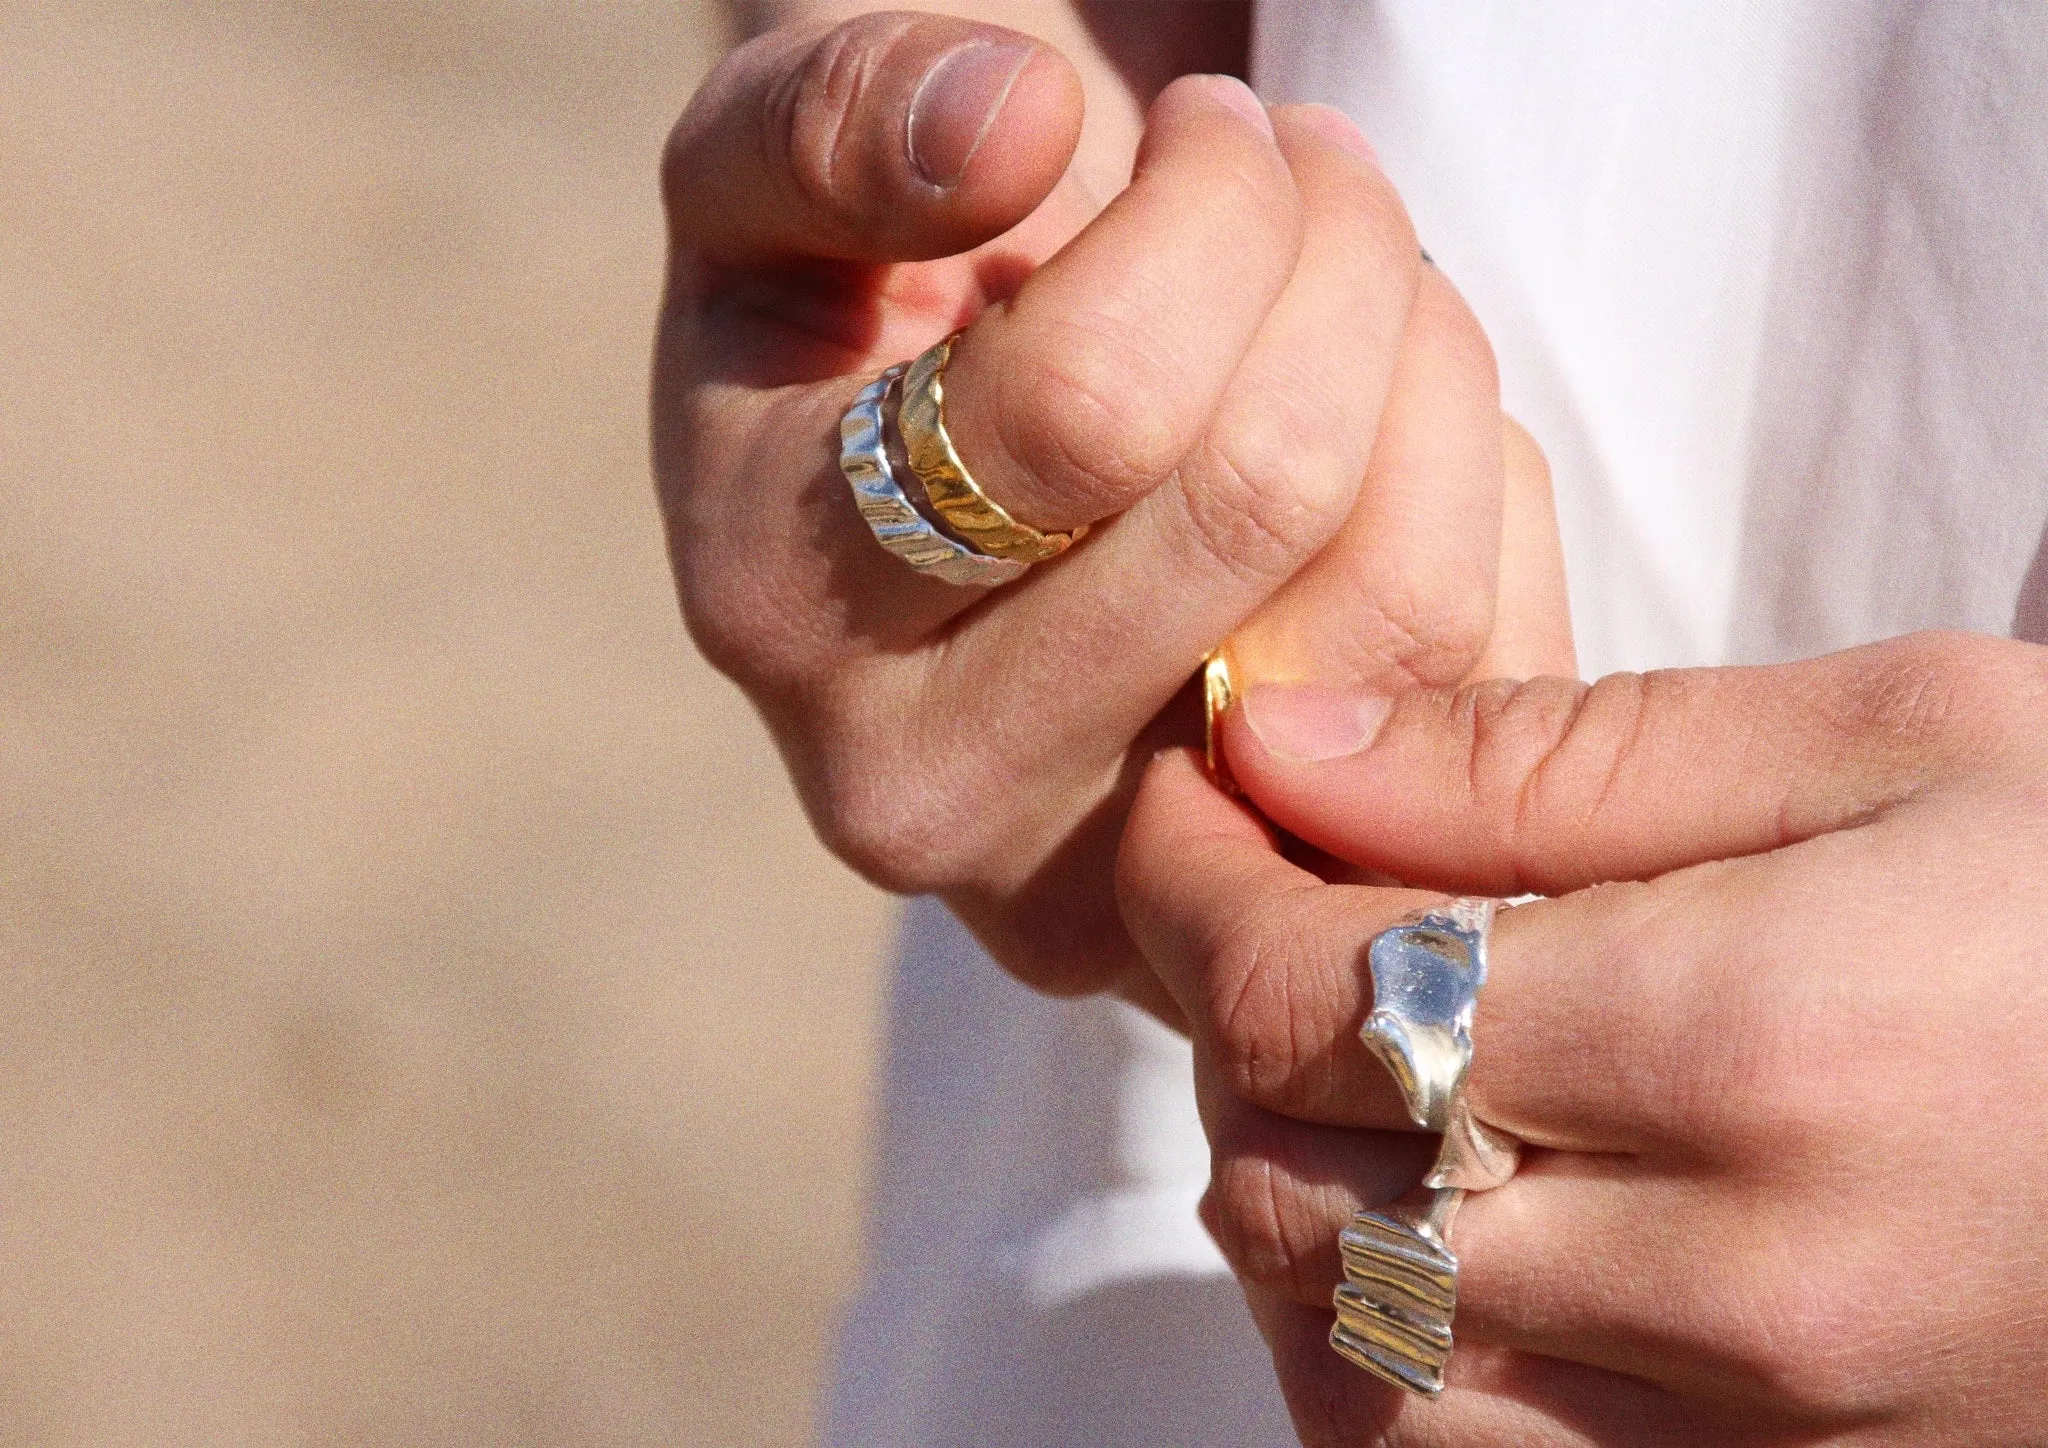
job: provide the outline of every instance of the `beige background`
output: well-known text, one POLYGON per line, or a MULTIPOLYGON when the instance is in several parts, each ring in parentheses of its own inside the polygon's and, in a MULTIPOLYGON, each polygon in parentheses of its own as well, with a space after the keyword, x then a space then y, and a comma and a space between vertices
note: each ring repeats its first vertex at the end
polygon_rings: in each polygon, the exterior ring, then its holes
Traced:
POLYGON ((717 37, 689 5, 263 0, 193 6, 0 2, 0 1334, 0 1444, 793 1444, 808 1440, 822 1329, 854 1240, 876 985, 891 909, 819 853, 744 702, 692 655, 675 616, 644 461, 644 368, 660 263, 655 157, 717 37))

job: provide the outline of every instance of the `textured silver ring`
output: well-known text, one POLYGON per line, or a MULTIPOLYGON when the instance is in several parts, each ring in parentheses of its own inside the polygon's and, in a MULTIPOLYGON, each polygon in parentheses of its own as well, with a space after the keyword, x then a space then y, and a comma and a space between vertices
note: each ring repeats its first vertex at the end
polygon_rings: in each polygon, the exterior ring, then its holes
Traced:
POLYGON ((861 515, 880 545, 919 571, 956 585, 989 587, 1011 582, 1027 571, 1027 563, 986 556, 945 535, 915 507, 899 480, 898 465, 891 457, 886 427, 886 400, 907 369, 901 364, 891 367, 864 388, 842 418, 840 464, 861 515))
POLYGON ((1464 1097, 1472 1051, 1471 1026, 1479 992, 1486 978, 1488 941, 1497 901, 1467 897, 1450 901, 1375 936, 1368 950, 1375 1001, 1360 1038, 1392 1072, 1414 1124, 1443 1137, 1435 1165, 1417 1188, 1382 1209, 1358 1213, 1338 1241, 1346 1281, 1336 1289, 1331 1345, 1343 1358, 1396 1385, 1430 1398, 1441 1393, 1452 1344, 1459 1261, 1446 1244, 1451 1222, 1466 1193, 1504 1185, 1517 1168, 1520 1142, 1473 1116, 1464 1097))

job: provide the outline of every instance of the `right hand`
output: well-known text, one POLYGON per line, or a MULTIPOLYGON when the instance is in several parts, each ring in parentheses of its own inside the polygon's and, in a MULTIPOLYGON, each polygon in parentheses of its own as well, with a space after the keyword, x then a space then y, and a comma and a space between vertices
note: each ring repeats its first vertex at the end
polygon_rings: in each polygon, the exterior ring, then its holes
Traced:
POLYGON ((2048 648, 1963 634, 1922 634, 1779 666, 1615 674, 1590 687, 1553 679, 1379 698, 1341 690, 1253 691, 1223 730, 1237 776, 1265 816, 1220 795, 1181 751, 1160 757, 1135 803, 1121 863, 1127 918, 1188 1016, 1213 1176, 1202 1210, 1265 1332, 1303 1441, 1311 1445, 1758 1448, 2048 1444, 2048 1344, 2036 1328, 2048 1310, 2048 1057, 2039 1046, 2048 975, 2048 648), (1435 1154, 1358 1029, 1375 1004, 1362 961, 1379 931, 1442 897, 1546 894, 1498 917, 1467 1087, 1472 1111, 1527 1145, 1514 1179, 1465 1202, 1448 1241, 1460 1264, 1448 1391, 1428 1404, 1355 1369, 1328 1348, 1342 1228, 1411 1188, 1435 1154), (1329 886, 1280 855, 1273 825, 1333 855, 1421 889, 1329 886))
POLYGON ((1129 186, 1098 208, 1084 164, 1070 168, 1082 105, 1074 70, 1054 49, 1013 32, 936 16, 870 15, 827 31, 775 31, 739 48, 707 79, 673 133, 663 169, 672 251, 652 389, 655 465, 685 620, 706 656, 742 684, 774 731, 812 820, 831 849, 888 889, 940 894, 1012 973, 1058 993, 1111 988, 1175 1017, 1118 920, 1111 876, 1120 829, 1142 764, 1185 723, 1190 674, 1229 635, 1240 674, 1392 686, 1572 667, 1556 543, 1540 456, 1510 433, 1507 469, 1492 352, 1455 291, 1420 260, 1406 213, 1351 122, 1320 106, 1265 109, 1235 79, 1186 77, 1151 104, 1129 186), (874 543, 835 465, 839 416, 873 375, 970 322, 947 373, 948 427, 988 492, 1043 530, 1101 524, 1074 550, 991 595, 923 579, 874 543))

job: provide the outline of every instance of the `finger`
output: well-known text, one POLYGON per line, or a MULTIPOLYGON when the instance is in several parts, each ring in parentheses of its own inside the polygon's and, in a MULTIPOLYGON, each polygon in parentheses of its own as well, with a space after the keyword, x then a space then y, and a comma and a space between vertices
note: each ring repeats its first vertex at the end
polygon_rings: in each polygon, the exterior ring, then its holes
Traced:
MULTIPOLYGON (((654 460, 684 616, 700 649, 759 696, 805 690, 863 652, 901 650, 981 597, 915 573, 878 546, 854 507, 837 461, 840 417, 876 369, 971 315, 1041 253, 963 257, 942 266, 893 271, 880 262, 955 253, 998 234, 1030 232, 1051 208, 1039 204, 1067 167, 1080 119, 1079 81, 1057 52, 1016 33, 939 16, 868 15, 831 29, 779 30, 733 52, 705 82, 671 135, 662 170, 671 227, 671 271, 654 358, 654 460)), ((1048 252, 1063 236, 1036 236, 1048 252)))
POLYGON ((1590 1448, 1594 1445, 1749 1441, 1741 1438, 1699 1435, 1705 1414, 1650 1385, 1569 1362, 1536 1358, 1462 1336, 1445 1369, 1446 1391, 1431 1402, 1385 1383, 1340 1358, 1327 1343, 1333 1312, 1248 1290, 1246 1300, 1273 1353, 1278 1378, 1304 1448, 1393 1448, 1590 1448))
MULTIPOLYGON (((1796 950, 1770 922, 1784 913, 1765 909, 1779 872, 1722 870, 1578 895, 1501 912, 1494 927, 1489 978, 1476 1015, 1469 1099, 1480 1116, 1538 1145, 1583 1151, 1650 1153, 1698 1162, 1715 1153, 1783 1145, 1784 1113, 1765 1110, 1759 1083, 1772 1040, 1754 1021, 1770 1014, 1744 976, 1717 966, 1796 950), (1729 917, 1731 901, 1742 939, 1711 923, 1729 917), (1720 913, 1700 908, 1710 892, 1720 913)), ((1419 892, 1326 884, 1283 858, 1253 812, 1214 789, 1191 750, 1156 758, 1134 800, 1117 866, 1117 893, 1125 924, 1231 1096, 1264 1110, 1327 1125, 1406 1128, 1409 1120, 1387 1070, 1358 1037, 1373 1004, 1368 954, 1373 936, 1439 898, 1419 892)))
POLYGON ((1383 697, 1311 686, 1252 689, 1220 726, 1236 777, 1272 820, 1320 849, 1405 880, 1488 894, 1561 893, 1600 881, 1648 878, 1691 863, 1764 852, 1869 820, 1925 789, 1966 778, 2012 784, 2037 778, 2039 762, 2009 724, 2048 704, 2048 653, 2026 645, 1965 635, 1915 635, 1795 664, 1613 675, 1589 687, 1555 679, 1383 697))
MULTIPOLYGON (((1263 128, 1264 113, 1239 82, 1204 84, 1197 77, 1170 88, 1154 107, 1140 177, 1065 249, 1037 271, 1008 306, 990 311, 958 345, 946 388, 948 426, 992 494, 1014 503, 1018 488, 1004 492, 1001 449, 977 449, 972 440, 973 398, 993 391, 1039 408, 1047 429, 1084 428, 1056 445, 1078 456, 1097 445, 1123 457, 1129 441, 1013 356, 1019 343, 1045 347, 1039 371, 1111 356, 1144 329, 1112 320, 1119 308, 1158 317, 1149 338, 1163 364, 1155 376, 1126 375, 1133 422, 1146 431, 1174 412, 1208 408, 1291 267, 1298 241, 1297 200, 1285 160, 1263 128), (1252 280, 1220 308, 1203 302, 1223 261, 1218 196, 1253 220, 1235 226, 1239 264, 1263 256, 1273 281, 1267 294, 1252 280), (974 381, 976 341, 992 335, 1010 370, 990 385, 974 381), (1258 114, 1256 125, 1237 110, 1240 98, 1258 114)), ((878 546, 853 506, 836 461, 839 417, 868 376, 769 388, 742 364, 759 329, 724 327, 712 345, 686 317, 690 300, 672 295, 657 352, 656 393, 681 393, 689 403, 657 416, 656 460, 685 609, 694 636, 714 661, 730 657, 756 691, 832 671, 861 653, 894 654, 980 601, 982 590, 956 588, 916 574, 878 546), (691 485, 703 478, 762 480, 762 487, 691 485)), ((864 336, 858 348, 830 347, 829 371, 847 366, 876 340, 864 336)), ((1119 747, 1159 708, 1170 689, 1133 720, 1119 747)), ((786 373, 788 348, 771 349, 786 373)))
POLYGON ((1435 897, 1413 892, 1327 885, 1281 857, 1256 817, 1212 787, 1192 751, 1172 751, 1153 761, 1132 807, 1116 872, 1125 926, 1184 1015, 1198 1044, 1232 1094, 1275 1111, 1321 1122, 1413 1130, 1388 1070, 1361 1042, 1358 1032, 1373 1003, 1365 950, 1374 934, 1435 897))
MULTIPOLYGON (((1327 1344, 1334 1317, 1326 1301, 1311 1303, 1253 1284, 1245 1285, 1246 1302, 1269 1347, 1297 1430, 1307 1448, 1347 1448, 1360 1443, 1399 1442, 1425 1448, 1519 1448, 1531 1444, 1602 1442, 1747 1441, 1727 1416, 1703 1407, 1700 1396, 1672 1391, 1682 1375, 1639 1376, 1627 1369, 1593 1364, 1571 1351, 1554 1354, 1500 1340, 1477 1302, 1495 1291, 1478 1280, 1494 1244, 1470 1242, 1465 1222, 1482 1204, 1508 1206, 1505 1190, 1468 1201, 1452 1234, 1461 1258, 1456 1348, 1446 1368, 1446 1392, 1434 1402, 1423 1402, 1340 1359, 1327 1344), (1602 1425, 1598 1439, 1586 1437, 1587 1422, 1602 1425)), ((1566 1290, 1590 1294, 1613 1282, 1583 1260, 1548 1261, 1549 1274, 1536 1290, 1547 1298, 1566 1290)), ((1670 1254, 1678 1272, 1697 1263, 1692 1255, 1670 1254)), ((1707 1363, 1717 1355, 1709 1341, 1707 1363)))
MULTIPOLYGON (((1673 1238, 1725 1240, 1719 1232, 1703 1232, 1703 1212, 1733 1229, 1738 1223, 1725 1202, 1707 1199, 1696 1181, 1663 1175, 1631 1157, 1532 1151, 1515 1177, 1499 1189, 1466 1197, 1449 1237, 1459 1263, 1457 1322, 1459 1337, 1647 1376, 1670 1373, 1667 1356, 1690 1325, 1713 1319, 1711 1294, 1729 1285, 1723 1265, 1743 1276, 1751 1258, 1739 1232, 1713 1265, 1673 1248, 1673 1238)), ((1202 1095, 1204 1127, 1212 1150, 1212 1178, 1201 1212, 1224 1257, 1249 1289, 1312 1307, 1327 1306, 1344 1274, 1338 1240, 1358 1212, 1380 1210, 1415 1185, 1435 1153, 1429 1140, 1308 1123, 1261 1110, 1218 1090, 1202 1095)), ((1750 1230, 1758 1226, 1757 1203, 1747 1202, 1750 1230)))
MULTIPOLYGON (((1784 1402, 1801 1394, 1803 1377, 1818 1387, 1831 1348, 1811 1340, 1828 1329, 1814 1319, 1824 1289, 1814 1282, 1814 1239, 1799 1230, 1787 1212, 1781 1184, 1717 1178, 1709 1188, 1695 1175, 1670 1173, 1628 1156, 1538 1152, 1505 1187, 1466 1199, 1450 1236, 1459 1260, 1459 1334, 1524 1353, 1599 1368, 1671 1390, 1694 1403, 1784 1402)), ((1836 1243, 1841 1259, 1852 1260, 1869 1245, 1836 1243)))
MULTIPOLYGON (((1247 1285, 1244 1295, 1254 1320, 1270 1349, 1284 1399, 1304 1448, 1352 1448, 1360 1443, 1392 1444, 1397 1420, 1432 1412, 1434 1406, 1420 1403, 1410 1394, 1361 1371, 1336 1356, 1327 1343, 1335 1314, 1326 1307, 1311 1306, 1247 1285)), ((1404 1435, 1403 1444, 1416 1440, 1404 1435)))
POLYGON ((984 314, 959 340, 947 370, 947 427, 980 484, 1013 514, 1044 530, 1070 529, 1125 509, 1169 477, 1199 438, 1293 270, 1302 240, 1301 204, 1267 112, 1243 83, 1221 76, 1189 76, 1167 87, 1152 104, 1131 182, 1080 235, 1031 275, 1010 301, 984 314))
POLYGON ((1567 592, 1563 551, 1547 460, 1531 435, 1511 417, 1502 417, 1504 478, 1501 554, 1495 611, 1485 648, 1467 677, 1474 680, 1543 676, 1576 677, 1577 666, 1567 592))
POLYGON ((1392 692, 1417 683, 1449 686, 1465 678, 1479 661, 1495 622, 1503 523, 1503 443, 1497 373, 1491 348, 1467 305, 1437 269, 1424 267, 1358 498, 1340 531, 1317 556, 1232 634, 1227 646, 1233 674, 1243 688, 1267 681, 1362 685, 1392 692))
POLYGON ((1387 180, 1372 163, 1282 110, 1275 119, 1306 215, 1300 263, 1246 356, 1203 440, 1172 479, 1079 546, 1008 591, 1002 606, 961 620, 935 688, 960 719, 979 719, 990 696, 1012 696, 1030 702, 1030 739, 987 735, 957 751, 979 765, 1094 781, 1116 768, 1130 739, 1179 691, 1207 652, 1326 543, 1350 510, 1364 472, 1416 285, 1413 232, 1387 180), (1092 681, 1114 677, 1120 687, 1105 691, 1092 681))
MULTIPOLYGON (((1629 1157, 1534 1151, 1509 1184, 1465 1198, 1449 1235, 1458 1264, 1455 1361, 1482 1347, 1604 1371, 1699 1402, 1786 1401, 1806 1381, 1831 1412, 1841 1412, 1840 1381, 1827 1382, 1826 1350, 1805 1320, 1816 1300, 1810 1239, 1788 1222, 1773 1185, 1719 1182, 1709 1191, 1693 1176, 1669 1174, 1629 1157)), ((1250 1298, 1324 1309, 1343 1274, 1337 1240, 1357 1212, 1385 1206, 1395 1174, 1385 1135, 1299 1123, 1229 1101, 1205 1113, 1215 1166, 1203 1216, 1250 1298)), ((1853 1243, 1841 1256, 1852 1260, 1865 1248, 1853 1243)), ((1656 1404, 1658 1394, 1640 1393, 1643 1407, 1656 1404)))
POLYGON ((880 262, 938 257, 965 251, 1006 230, 1037 207, 1067 167, 1079 134, 1082 106, 1079 76, 1058 52, 1015 31, 946 17, 877 12, 828 29, 778 29, 737 48, 705 79, 671 135, 663 162, 663 189, 673 240, 687 253, 723 267, 785 264, 806 258, 880 262))
POLYGON ((839 460, 841 419, 869 379, 857 377, 767 392, 721 383, 688 384, 684 339, 665 324, 657 344, 655 381, 654 440, 655 474, 679 600, 692 640, 709 661, 758 696, 803 696, 852 667, 877 660, 912 685, 914 649, 948 620, 987 597, 982 588, 954 586, 914 570, 880 544, 861 515, 839 460))
MULTIPOLYGON (((1472 1340, 1654 1378, 1678 1371, 1667 1359, 1692 1330, 1715 1319, 1717 1296, 1754 1277, 1755 1256, 1744 1248, 1763 1219, 1758 1202, 1706 1197, 1696 1179, 1662 1173, 1626 1156, 1530 1151, 1519 1173, 1503 1187, 1466 1197, 1449 1238, 1459 1262, 1457 1330, 1461 1342, 1472 1340), (1735 1238, 1711 1265, 1672 1247, 1675 1239, 1724 1241, 1723 1231, 1735 1238)), ((1212 1181, 1202 1203, 1203 1218, 1226 1260, 1248 1289, 1311 1307, 1327 1307, 1344 1274, 1338 1240, 1358 1212, 1381 1210, 1415 1185, 1435 1157, 1434 1139, 1314 1124, 1264 1111, 1203 1080, 1198 1056, 1198 1092, 1212 1160, 1212 1181)))
POLYGON ((1342 1276, 1337 1236, 1357 1212, 1386 1206, 1415 1186, 1434 1158, 1437 1138, 1427 1135, 1311 1124, 1252 1105, 1230 1091, 1205 1050, 1197 1047, 1196 1093, 1211 1154, 1211 1182, 1201 1204, 1202 1219, 1234 1272, 1246 1285, 1309 1305, 1327 1306, 1342 1276))

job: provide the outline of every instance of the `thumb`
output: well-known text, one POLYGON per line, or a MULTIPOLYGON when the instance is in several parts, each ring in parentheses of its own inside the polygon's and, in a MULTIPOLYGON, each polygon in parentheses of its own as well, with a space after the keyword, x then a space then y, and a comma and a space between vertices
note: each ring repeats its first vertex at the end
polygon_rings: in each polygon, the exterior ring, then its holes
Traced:
POLYGON ((1759 853, 1868 821, 1921 792, 1970 775, 2031 789, 2041 763, 2014 723, 2039 717, 2048 699, 2048 650, 1969 634, 1920 634, 1793 664, 1612 675, 1591 686, 1562 679, 1487 683, 1454 692, 1413 690, 1394 699, 1310 686, 1254 686, 1220 726, 1236 780, 1274 823, 1330 854, 1416 885, 1485 894, 1562 893, 1607 880, 1646 879, 1686 865, 1759 853))
POLYGON ((1031 213, 1060 179, 1078 142, 1082 113, 1081 83, 1071 64, 1053 49, 1019 32, 947 17, 880 12, 831 27, 774 30, 734 50, 703 83, 670 136, 663 162, 663 191, 673 243, 710 262, 741 266, 817 258, 875 262, 920 260, 964 252, 1003 232, 1031 213))

